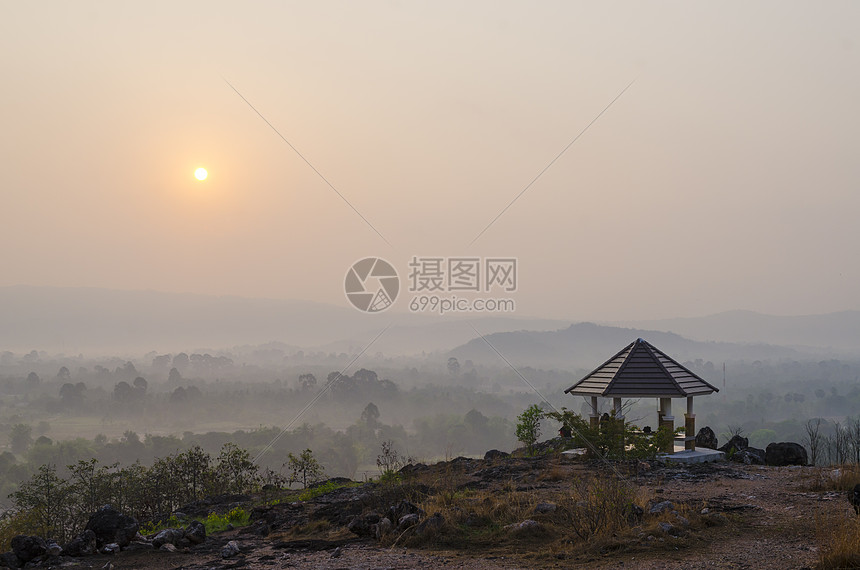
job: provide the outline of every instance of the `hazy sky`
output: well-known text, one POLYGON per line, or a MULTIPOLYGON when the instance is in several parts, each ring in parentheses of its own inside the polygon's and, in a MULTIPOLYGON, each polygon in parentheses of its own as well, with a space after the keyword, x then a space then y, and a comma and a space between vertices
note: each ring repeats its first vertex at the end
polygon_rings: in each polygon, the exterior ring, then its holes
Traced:
POLYGON ((0 285, 86 286, 304 299, 346 306, 342 282, 350 264, 366 256, 384 256, 403 273, 411 256, 516 256, 519 260, 519 315, 598 319, 692 316, 739 308, 785 315, 859 308, 860 180, 860 3, 854 2, 288 2, 3 2, 0 6, 1 241, 0 285), (227 85, 233 84, 392 244, 387 246, 227 85), (628 91, 472 246, 469 242, 633 79, 628 91), (202 184, 192 177, 198 165, 211 173, 202 184))

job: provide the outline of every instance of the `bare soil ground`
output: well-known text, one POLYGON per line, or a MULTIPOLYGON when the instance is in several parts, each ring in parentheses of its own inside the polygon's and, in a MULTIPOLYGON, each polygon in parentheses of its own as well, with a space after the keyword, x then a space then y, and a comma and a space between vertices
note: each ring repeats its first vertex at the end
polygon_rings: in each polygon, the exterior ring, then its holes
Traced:
MULTIPOLYGON (((221 569, 317 568, 321 569, 384 568, 619 568, 813 568, 818 564, 820 544, 833 524, 857 518, 844 493, 810 490, 821 471, 811 467, 766 467, 723 463, 683 467, 646 464, 627 466, 626 478, 649 503, 671 500, 692 523, 679 538, 655 530, 647 521, 584 547, 575 540, 506 540, 496 544, 447 549, 428 543, 420 548, 406 547, 394 540, 393 546, 355 537, 341 523, 366 508, 367 491, 362 488, 345 490, 334 498, 324 496, 306 504, 278 505, 263 514, 274 523, 262 533, 256 533, 262 525, 211 535, 204 544, 174 553, 155 551, 123 552, 115 556, 97 556, 74 561, 84 568, 221 569), (242 551, 238 556, 222 560, 219 549, 229 540, 236 540, 242 551), (323 516, 332 521, 308 530, 308 522, 323 516), (716 519, 700 515, 704 508, 721 523, 705 524, 716 519)), ((537 460, 507 459, 494 462, 460 460, 452 477, 452 462, 425 468, 421 481, 443 477, 458 489, 481 489, 491 492, 516 485, 518 491, 534 495, 534 502, 563 493, 573 478, 605 470, 605 466, 581 462, 567 463, 557 457, 537 460)))

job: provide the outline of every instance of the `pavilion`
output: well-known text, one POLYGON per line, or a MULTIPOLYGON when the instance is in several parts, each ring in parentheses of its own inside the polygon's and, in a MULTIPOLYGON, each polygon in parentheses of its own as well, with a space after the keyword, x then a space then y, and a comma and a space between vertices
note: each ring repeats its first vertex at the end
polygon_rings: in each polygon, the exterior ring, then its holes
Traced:
MULTIPOLYGON (((623 420, 622 398, 659 398, 658 425, 674 431, 674 417, 672 413, 672 398, 686 398, 687 410, 685 416, 685 450, 695 450, 695 416, 693 410, 693 397, 707 395, 719 390, 644 340, 640 337, 564 392, 590 398, 590 424, 596 428, 600 420, 598 409, 598 397, 612 398, 615 418, 623 420)), ((665 452, 674 453, 673 447, 665 452)))

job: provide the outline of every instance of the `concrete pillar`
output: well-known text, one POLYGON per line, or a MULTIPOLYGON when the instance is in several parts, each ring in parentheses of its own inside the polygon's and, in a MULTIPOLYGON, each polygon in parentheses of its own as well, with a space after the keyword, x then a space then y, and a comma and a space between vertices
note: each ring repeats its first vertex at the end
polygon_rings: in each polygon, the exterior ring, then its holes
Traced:
POLYGON ((598 400, 596 396, 592 396, 591 399, 590 428, 597 429, 599 426, 599 419, 600 419, 598 411, 598 400))
POLYGON ((613 399, 613 407, 615 414, 615 419, 620 420, 624 419, 622 408, 622 400, 619 396, 613 399))
POLYGON ((696 429, 695 424, 695 415, 693 412, 693 397, 687 397, 687 411, 685 415, 685 434, 686 438, 694 438, 685 440, 685 450, 689 450, 694 451, 696 447, 695 444, 696 429))
MULTIPOLYGON (((672 415, 671 402, 671 398, 660 398, 659 428, 665 427, 674 433, 674 416, 672 415)), ((668 443, 664 452, 670 454, 674 453, 674 442, 668 443)))

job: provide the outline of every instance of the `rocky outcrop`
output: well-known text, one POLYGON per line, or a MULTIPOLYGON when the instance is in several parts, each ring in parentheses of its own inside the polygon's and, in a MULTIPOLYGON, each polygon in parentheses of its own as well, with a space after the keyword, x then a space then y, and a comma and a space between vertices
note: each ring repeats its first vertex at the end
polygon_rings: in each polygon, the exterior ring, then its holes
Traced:
POLYGON ((47 553, 47 546, 45 540, 39 537, 33 536, 17 535, 11 541, 11 547, 12 551, 18 559, 24 563, 28 562, 47 553))
POLYGON ((498 450, 493 449, 486 452, 484 458, 485 461, 490 461, 499 459, 503 459, 509 457, 510 455, 509 453, 498 450))
POLYGON ((706 426, 699 430, 696 436, 695 442, 696 448, 718 449, 718 439, 713 430, 710 427, 706 426))
POLYGON ((97 552, 97 540, 94 532, 88 529, 72 540, 63 548, 63 553, 68 556, 77 557, 93 555, 97 552))
POLYGON ((749 446, 748 438, 743 437, 739 435, 735 435, 725 444, 717 449, 724 452, 728 455, 727 456, 739 451, 746 450, 749 446))
POLYGON ((849 493, 849 501, 854 508, 856 513, 860 516, 860 484, 856 484, 852 492, 851 490, 849 493))
POLYGON ((90 517, 85 528, 92 531, 95 535, 98 546, 116 542, 121 547, 127 546, 137 535, 139 528, 138 522, 134 517, 123 514, 109 505, 105 505, 90 517))
POLYGON ((779 466, 796 465, 805 466, 808 462, 807 451, 803 446, 797 443, 789 442, 781 442, 779 443, 770 443, 767 447, 765 460, 767 465, 779 466))

